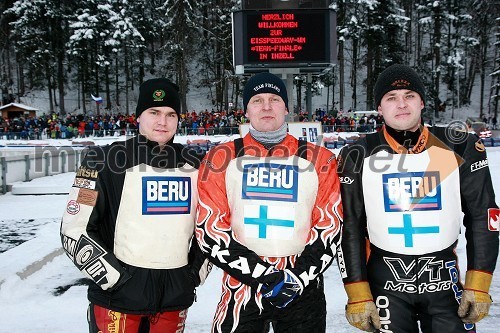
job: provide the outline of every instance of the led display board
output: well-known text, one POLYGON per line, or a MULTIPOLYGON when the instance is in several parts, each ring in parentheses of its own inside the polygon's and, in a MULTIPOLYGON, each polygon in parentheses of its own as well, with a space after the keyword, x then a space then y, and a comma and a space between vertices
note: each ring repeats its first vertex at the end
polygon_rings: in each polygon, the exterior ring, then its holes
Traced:
POLYGON ((248 67, 288 67, 321 66, 332 64, 336 62, 336 16, 334 11, 330 9, 294 9, 290 10, 246 10, 233 12, 233 59, 235 67, 241 65, 248 67))

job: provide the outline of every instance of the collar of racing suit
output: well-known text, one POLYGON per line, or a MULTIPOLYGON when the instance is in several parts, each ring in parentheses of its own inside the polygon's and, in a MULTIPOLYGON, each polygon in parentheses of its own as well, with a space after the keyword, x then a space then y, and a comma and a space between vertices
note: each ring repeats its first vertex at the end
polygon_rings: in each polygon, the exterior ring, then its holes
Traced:
MULTIPOLYGON (((405 150, 410 151, 419 143, 422 132, 422 128, 420 126, 415 132, 409 131, 399 131, 385 124, 384 127, 384 134, 388 135, 400 146, 405 150)), ((389 144, 393 140, 388 140, 389 144)))
POLYGON ((398 144, 402 146, 407 150, 415 146, 419 142, 419 138, 421 134, 421 130, 420 126, 415 132, 407 131, 401 131, 394 129, 386 124, 385 125, 385 130, 398 144))
POLYGON ((272 148, 273 146, 283 141, 287 134, 287 124, 285 121, 280 128, 275 131, 263 132, 258 131, 254 129, 252 125, 249 126, 249 131, 251 136, 265 147, 268 149, 272 148))

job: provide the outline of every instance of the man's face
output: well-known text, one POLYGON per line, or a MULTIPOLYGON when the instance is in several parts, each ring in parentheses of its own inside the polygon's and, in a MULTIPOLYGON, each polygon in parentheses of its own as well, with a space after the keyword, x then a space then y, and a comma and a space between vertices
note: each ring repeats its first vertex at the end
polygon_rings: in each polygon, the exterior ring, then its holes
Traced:
POLYGON ((289 113, 282 98, 278 95, 270 93, 262 93, 253 96, 249 101, 247 106, 246 115, 254 129, 261 132, 277 131, 285 122, 285 116, 289 113))
POLYGON ((378 110, 379 114, 383 116, 385 123, 389 126, 397 130, 406 131, 415 131, 420 126, 421 112, 424 106, 424 104, 419 94, 413 91, 401 89, 402 90, 392 90, 385 94, 381 100, 378 110))
POLYGON ((136 121, 139 123, 139 133, 145 136, 148 140, 157 142, 161 146, 166 144, 175 134, 177 130, 178 120, 178 116, 174 109, 165 106, 163 107, 155 107, 144 110, 136 121))

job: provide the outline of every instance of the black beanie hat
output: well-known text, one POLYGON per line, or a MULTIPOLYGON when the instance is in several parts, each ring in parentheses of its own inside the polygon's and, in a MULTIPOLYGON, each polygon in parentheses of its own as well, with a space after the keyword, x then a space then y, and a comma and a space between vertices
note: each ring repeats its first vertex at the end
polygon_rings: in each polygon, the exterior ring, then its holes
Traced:
POLYGON ((177 85, 173 83, 169 80, 164 78, 157 78, 148 80, 142 83, 139 89, 139 96, 136 109, 136 117, 139 117, 144 110, 153 107, 163 107, 165 106, 173 108, 179 117, 180 111, 180 98, 178 93, 179 89, 177 85))
POLYGON ((405 65, 395 64, 387 68, 379 75, 374 87, 374 92, 375 106, 377 109, 384 95, 390 91, 395 90, 405 89, 414 91, 418 93, 425 105, 425 88, 423 83, 418 74, 411 68, 405 65))
POLYGON ((288 109, 288 99, 286 87, 282 79, 275 75, 267 72, 266 72, 256 74, 249 79, 244 88, 243 97, 243 101, 244 111, 246 112, 248 103, 251 98, 255 95, 263 93, 271 93, 280 96, 283 100, 287 109, 288 109))

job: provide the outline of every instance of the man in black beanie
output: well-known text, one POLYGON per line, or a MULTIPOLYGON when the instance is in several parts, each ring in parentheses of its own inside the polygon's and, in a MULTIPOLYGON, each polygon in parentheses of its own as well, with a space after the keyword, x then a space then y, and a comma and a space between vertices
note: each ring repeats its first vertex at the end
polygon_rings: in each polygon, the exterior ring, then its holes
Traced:
POLYGON ((411 68, 405 65, 398 64, 394 64, 382 72, 377 79, 374 90, 375 107, 379 106, 383 96, 390 91, 404 89, 411 90, 418 93, 423 102, 425 103, 425 87, 419 75, 411 68))
POLYGON ((136 117, 139 117, 143 111, 149 108, 154 107, 166 106, 171 107, 179 116, 180 112, 180 106, 179 87, 166 78, 158 78, 145 81, 139 88, 139 96, 136 109, 136 117))
POLYGON ((165 78, 160 78, 146 81, 140 87, 137 108, 137 119, 139 123, 139 135, 123 142, 116 142, 106 147, 92 147, 86 155, 77 174, 69 195, 69 201, 61 223, 61 240, 67 254, 79 269, 92 281, 88 288, 89 309, 88 314, 90 333, 124 331, 128 333, 149 332, 183 332, 187 310, 195 300, 195 289, 205 278, 211 267, 199 248, 196 241, 192 242, 198 198, 196 186, 200 156, 179 144, 173 142, 179 117, 180 103, 177 86, 165 78))
POLYGON ((270 323, 274 332, 324 332, 326 328, 326 305, 323 282, 323 273, 333 261, 340 238, 342 214, 335 156, 327 149, 297 139, 288 133, 285 117, 288 112, 288 97, 284 82, 278 77, 267 72, 254 75, 245 85, 243 98, 246 115, 250 123, 249 133, 243 137, 213 148, 202 162, 198 187, 200 199, 196 234, 199 245, 213 263, 224 270, 222 286, 223 293, 213 321, 212 332, 266 332, 270 323))
POLYGON ((417 73, 406 65, 392 65, 381 73, 375 85, 374 95, 378 113, 383 116, 385 124, 380 132, 371 134, 342 150, 339 159, 344 220, 341 248, 343 254, 342 275, 348 298, 346 316, 350 324, 364 331, 399 332, 418 332, 420 325, 421 332, 475 332, 475 323, 488 315, 491 299, 488 293, 498 254, 498 222, 493 225, 487 221, 498 221, 499 210, 496 203, 484 145, 476 135, 441 127, 425 127, 421 125, 421 113, 425 103, 425 88, 417 73), (465 227, 467 262, 464 286, 458 265, 456 250, 461 224, 465 227))
POLYGON ((266 93, 270 93, 279 96, 283 101, 287 110, 288 110, 288 97, 286 87, 284 83, 280 78, 273 74, 267 72, 263 72, 255 75, 251 77, 245 85, 243 95, 243 103, 244 111, 247 111, 248 104, 251 98, 257 94, 266 93))
POLYGON ((139 87, 139 96, 136 111, 136 117, 139 124, 139 133, 152 142, 156 142, 161 146, 172 140, 176 132, 180 115, 180 99, 178 93, 178 86, 163 77, 146 81, 139 87), (144 115, 142 114, 147 111, 144 115))

